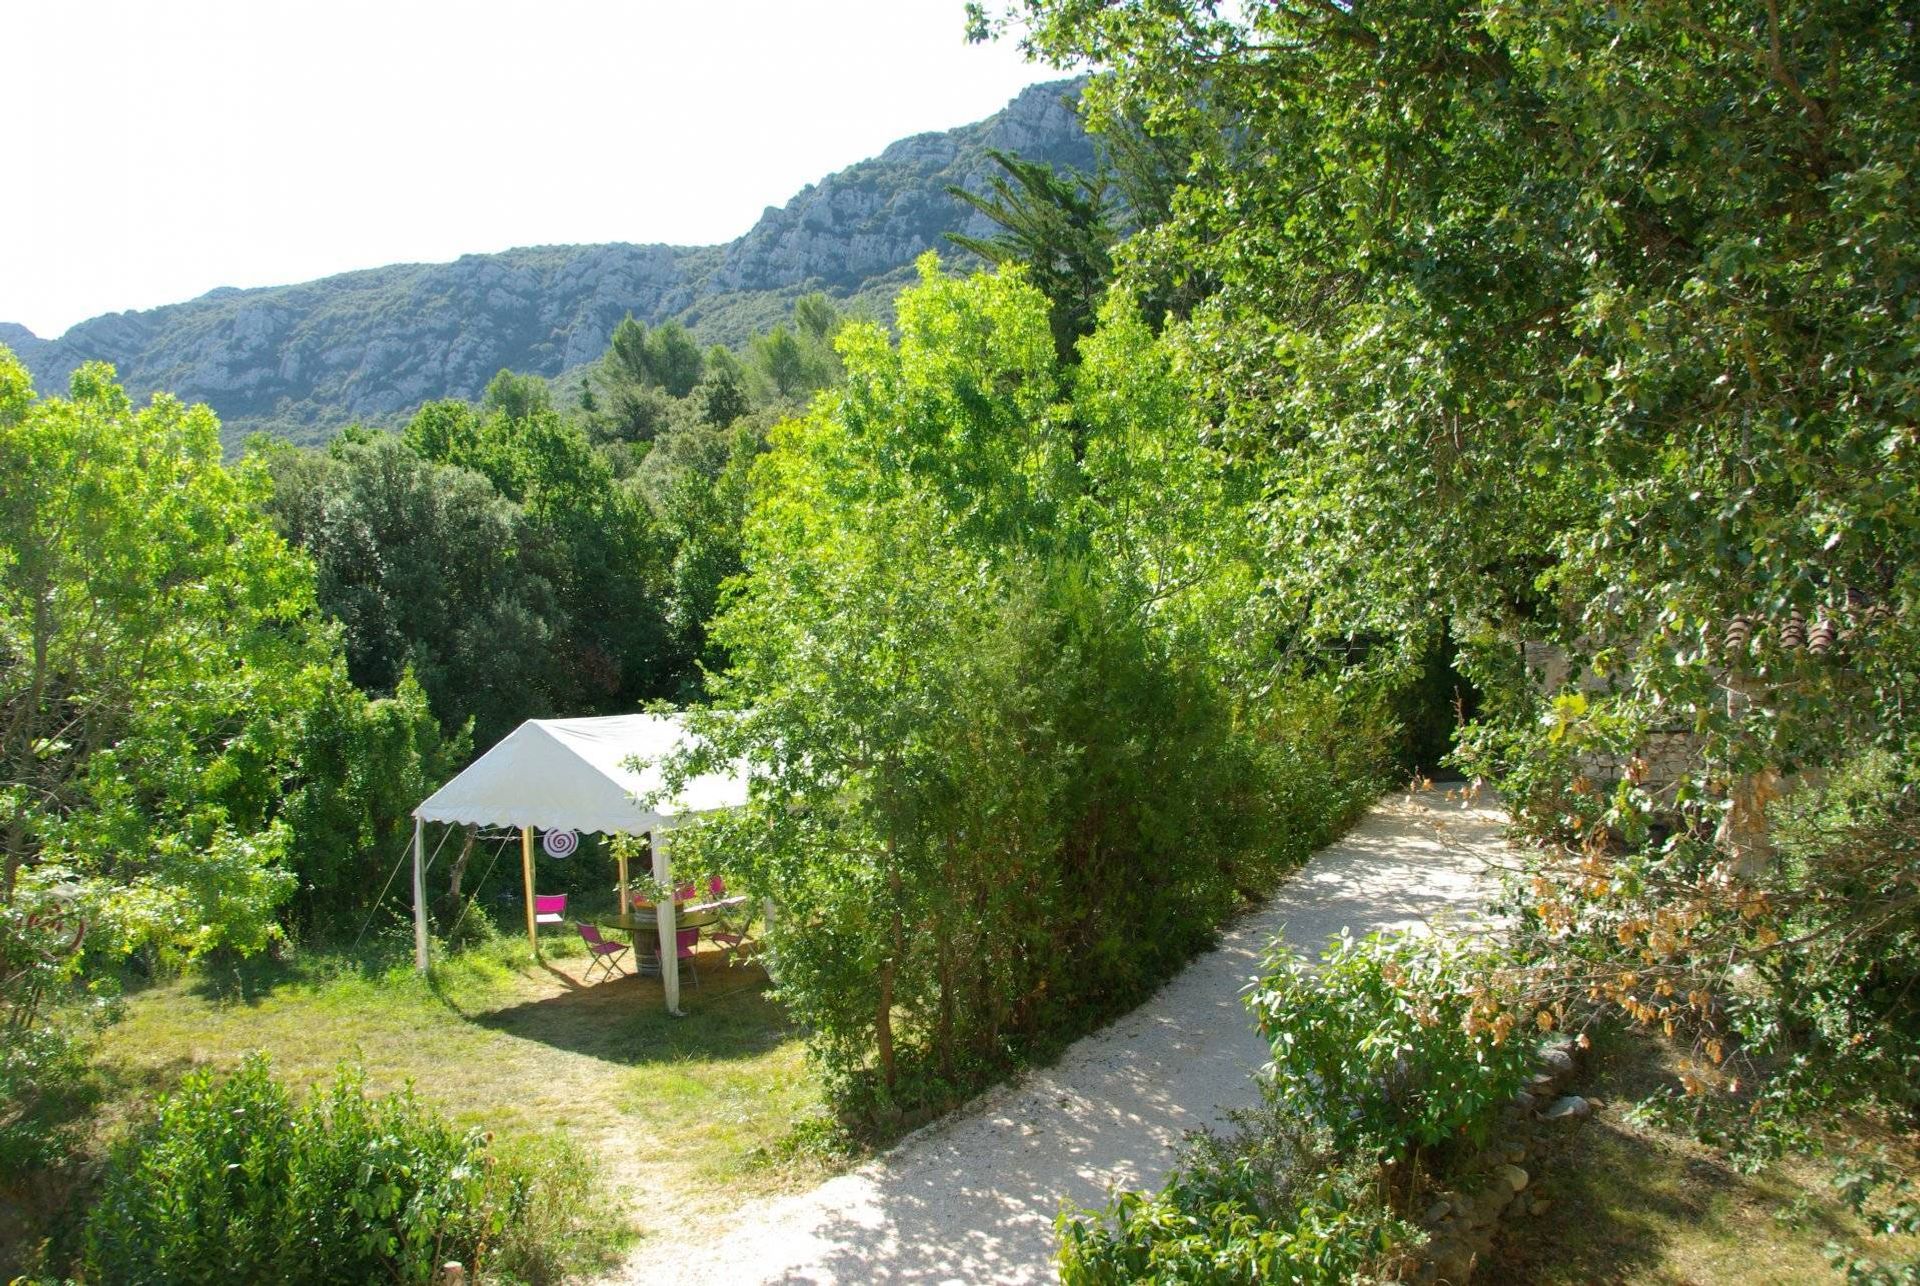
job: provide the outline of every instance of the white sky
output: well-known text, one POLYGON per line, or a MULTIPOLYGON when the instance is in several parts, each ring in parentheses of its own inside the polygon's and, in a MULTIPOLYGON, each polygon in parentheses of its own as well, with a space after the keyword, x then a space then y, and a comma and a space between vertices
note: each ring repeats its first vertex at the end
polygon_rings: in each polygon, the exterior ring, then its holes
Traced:
POLYGON ((911 133, 954 127, 991 114, 1025 85, 1062 74, 1023 62, 1011 42, 966 46, 962 0, 744 0, 510 3, 334 0, 0 0, 0 321, 18 321, 48 339, 88 316, 185 300, 217 286, 274 285, 393 262, 436 261, 523 245, 615 241, 705 244, 730 240, 800 188, 911 133))

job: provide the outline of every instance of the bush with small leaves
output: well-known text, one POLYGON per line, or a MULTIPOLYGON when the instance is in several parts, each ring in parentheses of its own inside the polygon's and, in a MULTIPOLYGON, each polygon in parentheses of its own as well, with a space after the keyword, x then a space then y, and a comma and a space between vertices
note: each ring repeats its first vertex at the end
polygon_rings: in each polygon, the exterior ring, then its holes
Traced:
POLYGON ((1501 954, 1489 947, 1426 934, 1400 933, 1337 938, 1315 965, 1276 944, 1261 981, 1247 998, 1261 1032, 1273 1048, 1272 1085, 1281 1098, 1328 1131, 1340 1153, 1388 1160, 1478 1129, 1521 1087, 1530 1071, 1536 1043, 1528 1036, 1555 1019, 1523 1009, 1501 954))
POLYGON ((1377 1202, 1369 1168, 1340 1162, 1330 1155, 1328 1135, 1300 1121, 1270 1092, 1263 1110, 1236 1116, 1237 1130, 1226 1137, 1204 1132, 1194 1138, 1175 1173, 1159 1193, 1121 1192, 1101 1212, 1065 1211, 1056 1222, 1061 1241, 1056 1260, 1064 1286, 1103 1286, 1120 1283, 1321 1286, 1350 1282, 1415 1234, 1377 1202))
POLYGON ((267 1058, 255 1054, 223 1082, 197 1071, 160 1104, 156 1117, 115 1149, 85 1232, 84 1265, 88 1280, 122 1283, 163 1283, 235 1280, 311 1283, 346 1281, 429 1281, 436 1266, 450 1260, 481 1266, 536 1198, 525 1170, 496 1163, 489 1134, 458 1130, 406 1091, 384 1097, 368 1097, 362 1072, 346 1067, 302 1106, 271 1076, 267 1058))

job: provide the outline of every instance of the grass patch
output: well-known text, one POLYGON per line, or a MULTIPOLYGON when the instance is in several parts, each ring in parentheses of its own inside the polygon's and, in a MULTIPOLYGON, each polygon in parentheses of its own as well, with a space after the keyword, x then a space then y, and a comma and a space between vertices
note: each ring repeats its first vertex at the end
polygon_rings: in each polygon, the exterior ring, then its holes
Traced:
POLYGON ((658 980, 628 977, 590 985, 579 982, 587 962, 576 941, 555 934, 538 962, 513 938, 497 938, 440 963, 422 980, 392 943, 357 953, 311 951, 280 962, 256 960, 202 970, 129 993, 122 1018, 98 1036, 92 1060, 106 1087, 89 1146, 100 1150, 152 1101, 194 1067, 232 1068, 251 1049, 269 1053, 276 1076, 296 1091, 329 1078, 342 1059, 362 1062, 370 1090, 383 1093, 406 1083, 456 1121, 496 1131, 503 1147, 543 1157, 557 1175, 597 1159, 601 1192, 582 1189, 580 1198, 606 1208, 611 1219, 594 1244, 573 1247, 574 1261, 606 1261, 634 1234, 644 1237, 731 1209, 747 1198, 815 1182, 852 1159, 844 1149, 821 1144, 826 1109, 797 1032, 768 995, 765 974, 751 964, 729 968, 703 951, 697 988, 683 972, 682 1019, 666 1014, 658 980))
MULTIPOLYGON (((1678 1134, 1629 1120, 1629 1105, 1674 1080, 1664 1048, 1633 1034, 1609 1034, 1596 1041, 1583 1092, 1602 1103, 1592 1118, 1560 1136, 1559 1148, 1541 1175, 1552 1204, 1546 1213, 1509 1222, 1477 1278, 1542 1284, 1621 1283, 1687 1284, 1737 1281, 1752 1286, 1789 1286, 1840 1279, 1828 1265, 1825 1249, 1830 1242, 1846 1244, 1882 1260, 1916 1252, 1867 1235, 1828 1183, 1832 1169, 1814 1160, 1788 1157, 1758 1174, 1743 1174, 1719 1151, 1678 1134)), ((1911 1160, 1920 1161, 1914 1138, 1886 1140, 1911 1160)))

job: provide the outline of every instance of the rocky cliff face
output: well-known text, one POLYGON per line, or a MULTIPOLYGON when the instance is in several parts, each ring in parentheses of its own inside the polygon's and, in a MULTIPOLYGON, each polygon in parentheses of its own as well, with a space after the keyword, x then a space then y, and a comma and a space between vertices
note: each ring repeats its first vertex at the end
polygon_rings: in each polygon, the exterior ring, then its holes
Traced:
POLYGON ((732 244, 693 248, 623 244, 526 248, 429 265, 395 265, 286 287, 217 290, 187 303, 90 319, 52 341, 0 322, 0 340, 26 362, 42 392, 61 391, 74 367, 92 358, 112 362, 136 397, 161 389, 214 407, 232 438, 260 428, 311 441, 348 422, 393 420, 434 397, 475 398, 501 367, 553 376, 600 355, 615 324, 628 312, 650 323, 679 318, 708 340, 735 344, 782 313, 791 297, 815 288, 843 298, 873 292, 928 248, 943 248, 947 230, 985 233, 984 220, 946 195, 948 183, 979 188, 991 166, 984 149, 995 147, 1085 170, 1093 165, 1093 151, 1072 108, 1078 81, 1033 86, 990 119, 947 132, 911 137, 804 190, 732 244))
POLYGON ((1031 87, 993 118, 957 130, 913 136, 890 145, 879 157, 855 165, 801 191, 783 209, 768 210, 750 232, 724 248, 711 282, 721 290, 769 289, 810 284, 844 294, 856 292, 862 283, 908 263, 929 248, 942 248, 949 230, 988 236, 993 230, 987 219, 947 195, 948 184, 981 191, 993 166, 985 151, 993 148, 1082 170, 1093 169, 1094 153, 1074 111, 1078 81, 1031 87))

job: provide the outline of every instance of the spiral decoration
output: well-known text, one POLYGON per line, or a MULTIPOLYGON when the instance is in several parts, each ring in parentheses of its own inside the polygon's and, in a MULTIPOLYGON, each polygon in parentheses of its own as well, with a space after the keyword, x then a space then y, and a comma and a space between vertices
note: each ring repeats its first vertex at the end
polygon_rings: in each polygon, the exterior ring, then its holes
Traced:
POLYGON ((542 841, 543 851, 552 858, 563 859, 572 856, 577 850, 579 843, 579 836, 576 831, 569 829, 555 829, 545 831, 542 841))

